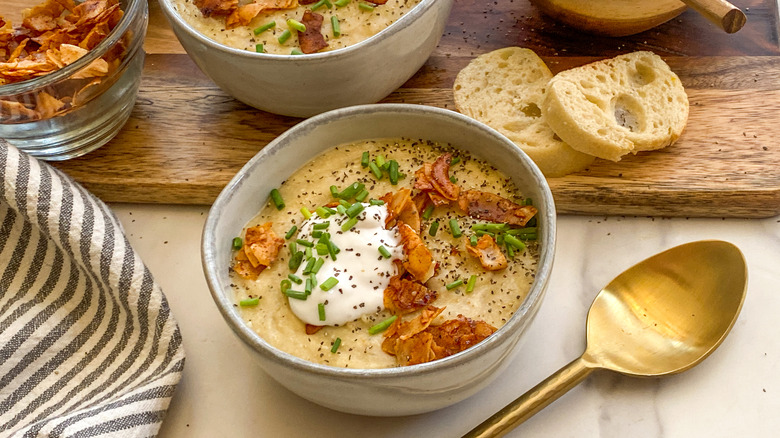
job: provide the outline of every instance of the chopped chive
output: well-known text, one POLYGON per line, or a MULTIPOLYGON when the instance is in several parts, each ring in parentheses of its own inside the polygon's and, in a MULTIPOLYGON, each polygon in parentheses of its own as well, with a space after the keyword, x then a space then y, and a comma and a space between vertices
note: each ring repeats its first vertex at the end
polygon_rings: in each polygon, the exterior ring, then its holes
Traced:
POLYGON ((346 211, 346 215, 351 218, 354 218, 358 215, 364 210, 364 206, 360 202, 356 202, 356 203, 349 207, 346 211))
POLYGON ((369 193, 368 191, 364 189, 364 190, 359 193, 355 196, 355 200, 359 202, 362 202, 368 197, 369 193))
POLYGON ((337 212, 342 215, 345 215, 346 213, 346 207, 343 205, 339 204, 336 208, 337 212))
POLYGON ((507 245, 511 245, 512 246, 516 249, 521 251, 525 249, 525 244, 514 236, 513 236, 509 234, 505 234, 505 236, 504 241, 505 241, 507 245))
POLYGON ((429 235, 433 237, 435 237, 439 226, 439 222, 437 221, 432 222, 429 229, 429 235))
POLYGON ((353 217, 348 220, 342 224, 341 229, 344 232, 346 232, 353 228, 357 223, 358 222, 358 218, 357 217, 353 217))
POLYGON ((476 246, 478 242, 478 238, 477 238, 476 234, 472 234, 470 237, 470 245, 472 246, 476 246))
POLYGON ((377 180, 381 180, 382 178, 382 173, 377 164, 374 160, 369 163, 369 167, 371 171, 377 180))
POLYGON ((322 218, 326 218, 330 216, 332 214, 324 207, 319 207, 314 211, 322 218))
POLYGON ((290 242, 288 246, 289 248, 290 254, 293 255, 298 252, 297 245, 298 244, 294 241, 292 242, 290 242))
POLYGON ((374 325, 369 328, 369 334, 373 335, 384 331, 397 319, 397 315, 394 315, 374 325))
POLYGON ((294 48, 291 52, 290 54, 293 55, 302 55, 304 54, 300 49, 296 48, 294 48))
POLYGON ((337 254, 341 251, 340 250, 332 241, 329 241, 328 244, 329 248, 332 249, 335 254, 337 254))
POLYGON ((309 258, 306 265, 304 268, 303 273, 305 275, 309 275, 311 272, 314 265, 316 261, 317 260, 313 258, 309 258))
POLYGON ((294 274, 290 273, 292 274, 288 274, 288 279, 297 284, 302 284, 303 280, 299 277, 294 274))
POLYGON ((513 249, 512 245, 506 245, 506 249, 508 257, 513 259, 515 254, 514 251, 514 247, 513 249))
POLYGON ((383 245, 379 245, 381 246, 378 248, 379 253, 385 258, 389 258, 391 257, 391 253, 383 245))
POLYGON ((296 225, 293 225, 288 231, 285 235, 285 239, 288 240, 296 233, 298 229, 296 225))
POLYGON ((324 281, 320 286, 320 289, 327 291, 334 287, 340 281, 334 277, 330 277, 324 281))
POLYGON ((321 7, 326 5, 327 0, 321 0, 311 6, 310 10, 313 11, 315 11, 321 7))
POLYGON ((524 200, 524 205, 533 205, 533 201, 532 198, 529 197, 524 200))
MULTIPOLYGON (((370 159, 370 156, 368 151, 364 151, 362 154, 361 159, 361 166, 364 167, 368 167, 370 159)), ((336 3, 337 7, 338 5, 338 0, 336 3)))
POLYGON ((303 239, 297 239, 296 242, 299 245, 306 247, 313 247, 314 245, 314 243, 303 239))
POLYGON ((339 194, 339 198, 344 200, 348 200, 353 198, 361 191, 366 187, 363 183, 355 182, 346 188, 339 194))
POLYGON ((324 259, 319 257, 318 257, 315 262, 314 266, 312 268, 311 273, 314 274, 318 273, 318 272, 323 265, 324 263, 324 259))
POLYGON ((422 217, 426 220, 430 219, 434 211, 434 205, 429 205, 424 211, 422 217))
POLYGON ((320 321, 325 321, 326 319, 325 312, 325 308, 324 303, 318 303, 318 316, 320 321))
POLYGON ((271 198, 273 202, 277 209, 278 210, 280 210, 285 207, 285 204, 278 189, 272 189, 270 193, 271 198))
POLYGON ((537 217, 535 216, 531 218, 526 224, 527 227, 536 227, 537 225, 537 217))
POLYGON ((315 250, 316 250, 318 255, 324 255, 328 254, 328 245, 324 243, 319 243, 315 246, 315 250))
POLYGON ((338 7, 343 7, 349 4, 351 0, 337 0, 333 3, 338 7))
POLYGON ((330 190, 332 197, 337 198, 338 198, 339 192, 338 187, 334 185, 330 185, 330 190))
POLYGON ((339 201, 339 205, 343 206, 346 208, 348 208, 352 206, 352 203, 348 201, 345 199, 340 199, 339 201))
POLYGON ((280 283, 280 289, 284 294, 284 292, 292 287, 292 284, 290 280, 288 279, 283 279, 280 283))
POLYGON ((290 289, 289 289, 284 292, 284 293, 287 297, 300 300, 305 300, 309 297, 308 296, 304 291, 298 291, 290 289))
POLYGON ((457 157, 452 158, 450 162, 450 165, 454 165, 459 163, 461 161, 460 157, 456 156, 457 157))
POLYGON ((501 246, 504 242, 504 233, 501 233, 497 235, 495 239, 497 244, 501 246))
POLYGON ((259 303, 259 299, 260 298, 256 297, 254 298, 246 299, 239 301, 239 305, 242 307, 248 307, 257 306, 259 303))
POLYGON ((397 161, 395 160, 390 160, 389 163, 389 179, 392 185, 396 185, 398 183, 399 177, 399 165, 397 161))
POLYGON ((340 337, 337 337, 335 340, 331 349, 331 353, 336 353, 338 350, 340 346, 342 341, 340 337))
POLYGON ((509 229, 509 227, 507 224, 499 223, 478 223, 471 226, 471 229, 477 231, 488 231, 494 233, 505 231, 509 229))
POLYGON ((265 53, 264 46, 263 44, 256 44, 255 49, 256 53, 265 53))
POLYGON ((239 250, 242 248, 243 244, 243 242, 241 238, 239 237, 235 237, 232 241, 232 246, 233 250, 239 250))
POLYGON ((293 29, 299 32, 305 32, 306 30, 306 26, 302 23, 294 19, 288 19, 287 22, 288 27, 293 29))
POLYGON ((321 230, 326 229, 329 227, 330 223, 330 221, 326 221, 322 222, 314 224, 312 228, 316 230, 321 230))
POLYGON ((450 283, 445 286, 447 290, 450 290, 460 286, 463 285, 463 280, 461 279, 459 279, 450 283))
POLYGON ((315 238, 319 238, 322 236, 323 232, 322 230, 313 230, 311 234, 312 237, 315 238))
POLYGON ((492 232, 486 231, 478 230, 474 233, 479 237, 481 237, 484 235, 488 235, 494 238, 495 238, 496 234, 492 232))
POLYGON ((466 292, 469 293, 473 291, 476 283, 477 277, 476 275, 471 275, 467 283, 466 292))
POLYGON ((297 271, 303 260, 304 256, 304 252, 300 251, 297 251, 291 258, 288 264, 289 269, 293 271, 297 271))
POLYGON ((369 202, 370 205, 383 205, 386 203, 382 200, 374 199, 371 199, 369 202))
POLYGON ((332 242, 328 242, 328 253, 333 261, 337 261, 337 250, 338 248, 332 242))
POLYGON ((450 219, 449 224, 450 229, 451 233, 454 238, 458 238, 462 236, 462 232, 456 219, 450 219))
POLYGON ((374 10, 374 6, 364 2, 360 2, 362 3, 359 3, 359 9, 363 10, 364 11, 370 12, 374 10))
MULTIPOLYGON (((335 14, 331 16, 331 21, 333 36, 337 38, 341 36, 340 27, 340 23, 338 18, 335 14)), ((367 164, 363 166, 364 167, 368 166, 367 165, 367 164)), ((367 155, 367 152, 363 153, 367 155)))
POLYGON ((317 284, 317 280, 316 275, 313 271, 310 275, 308 280, 312 281, 311 282, 312 288, 314 288, 317 284))
POLYGON ((537 233, 537 227, 526 227, 524 228, 518 228, 507 230, 506 233, 516 236, 520 238, 525 238, 525 236, 536 235, 537 233))
POLYGON ((305 295, 310 295, 314 286, 311 277, 306 279, 305 287, 304 292, 307 294, 305 295))
POLYGON ((380 168, 384 168, 385 166, 385 159, 383 155, 380 154, 376 156, 375 161, 378 167, 380 168))
POLYGON ((289 29, 285 30, 284 30, 280 36, 279 35, 278 40, 279 44, 283 44, 285 42, 291 37, 291 33, 289 29))
POLYGON ((306 207, 302 207, 300 210, 305 219, 310 219, 312 215, 312 214, 306 207))
POLYGON ((306 247, 304 251, 305 253, 305 257, 308 259, 312 258, 313 254, 313 250, 312 247, 306 247))
POLYGON ((275 21, 271 21, 271 22, 265 24, 259 27, 254 29, 254 35, 258 35, 263 32, 270 29, 275 27, 276 25, 275 21))
POLYGON ((450 176, 449 178, 452 183, 457 183, 458 181, 458 179, 453 175, 454 176, 450 176))

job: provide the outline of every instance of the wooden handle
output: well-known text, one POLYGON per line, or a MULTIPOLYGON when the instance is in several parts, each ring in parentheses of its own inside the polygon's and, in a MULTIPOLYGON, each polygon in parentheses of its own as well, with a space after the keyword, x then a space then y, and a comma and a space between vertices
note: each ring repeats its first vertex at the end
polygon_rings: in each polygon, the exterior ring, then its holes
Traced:
POLYGON ((704 16, 710 21, 728 33, 734 33, 741 29, 746 22, 746 16, 741 10, 732 4, 724 0, 681 0, 687 5, 704 16))
POLYGON ((585 379, 594 369, 586 360, 580 357, 565 366, 473 429, 462 438, 488 438, 501 437, 554 401, 585 379))

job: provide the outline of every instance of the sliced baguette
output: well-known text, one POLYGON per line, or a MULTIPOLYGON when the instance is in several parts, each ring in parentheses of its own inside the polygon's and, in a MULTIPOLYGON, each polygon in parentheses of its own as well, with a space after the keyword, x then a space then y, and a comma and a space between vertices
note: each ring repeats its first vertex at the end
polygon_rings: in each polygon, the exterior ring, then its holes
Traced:
POLYGON ((673 144, 680 136, 687 122, 689 105, 686 93, 678 77, 660 57, 651 52, 639 51, 559 72, 549 83, 542 111, 548 124, 559 137, 578 151, 617 162, 626 154, 657 149, 673 144))
POLYGON ((546 177, 558 177, 585 169, 595 158, 576 151, 558 138, 546 123, 541 111, 547 83, 554 76, 542 60, 531 50, 517 47, 508 47, 484 54, 474 59, 457 75, 453 90, 455 103, 458 111, 490 126, 502 133, 519 146, 537 165, 546 177))

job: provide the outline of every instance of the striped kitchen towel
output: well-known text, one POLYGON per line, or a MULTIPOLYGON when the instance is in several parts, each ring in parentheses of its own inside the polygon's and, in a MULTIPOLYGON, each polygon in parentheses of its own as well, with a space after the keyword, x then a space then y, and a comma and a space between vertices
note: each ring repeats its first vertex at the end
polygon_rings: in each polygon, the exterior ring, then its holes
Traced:
POLYGON ((162 292, 148 270, 130 246, 118 221, 107 206, 60 171, 0 142, 0 276, 0 437, 149 437, 157 434, 185 364, 180 332, 162 292))

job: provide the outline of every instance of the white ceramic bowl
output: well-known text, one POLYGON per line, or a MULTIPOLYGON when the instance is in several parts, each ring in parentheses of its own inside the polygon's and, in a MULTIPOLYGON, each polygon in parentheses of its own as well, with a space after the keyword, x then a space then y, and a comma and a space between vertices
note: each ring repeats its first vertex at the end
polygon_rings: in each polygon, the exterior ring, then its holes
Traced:
POLYGON ((222 89, 235 98, 253 107, 281 115, 307 117, 329 110, 353 105, 377 102, 398 88, 422 66, 435 48, 442 34, 454 0, 422 0, 417 6, 386 29, 366 40, 346 48, 307 55, 281 55, 258 53, 227 47, 204 36, 183 20, 172 7, 173 0, 160 0, 160 4, 181 44, 200 69, 222 89))
POLYGON ((449 110, 415 105, 378 104, 352 107, 332 111, 301 122, 270 143, 246 164, 220 194, 211 209, 204 229, 202 247, 203 267, 215 302, 228 324, 252 352, 268 375, 304 398, 333 409, 356 414, 388 416, 416 414, 441 408, 463 400, 488 384, 507 363, 525 330, 540 307, 552 266, 555 243, 556 215, 551 193, 544 177, 532 161, 507 138, 483 124, 449 110), (540 256, 535 281, 527 297, 509 321, 490 337, 468 350, 434 362, 390 369, 354 369, 325 366, 306 361, 272 347, 245 324, 235 305, 234 291, 230 286, 231 241, 268 201, 266 195, 307 161, 333 146, 361 140, 402 136, 449 143, 491 163, 511 178, 525 196, 531 196, 538 209, 540 256))

